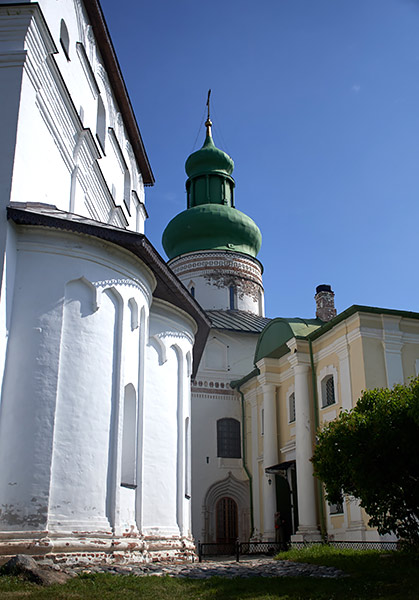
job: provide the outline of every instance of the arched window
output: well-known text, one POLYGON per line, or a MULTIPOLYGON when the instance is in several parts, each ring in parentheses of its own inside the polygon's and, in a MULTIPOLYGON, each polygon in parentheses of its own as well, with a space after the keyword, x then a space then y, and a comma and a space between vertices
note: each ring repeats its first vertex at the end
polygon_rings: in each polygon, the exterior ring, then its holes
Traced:
POLYGON ((191 492, 191 481, 190 458, 191 451, 190 428, 190 421, 188 416, 185 420, 185 435, 184 440, 185 448, 184 446, 185 462, 185 497, 190 500, 191 492))
POLYGON ((131 179, 129 169, 127 168, 124 173, 124 201, 127 208, 129 214, 131 215, 131 179))
POLYGON ((223 497, 216 503, 216 539, 217 543, 226 544, 231 544, 235 543, 238 537, 238 513, 237 504, 231 497, 223 497))
POLYGON ((70 60, 69 53, 69 49, 70 43, 68 30, 65 22, 62 18, 61 20, 60 27, 60 43, 64 53, 68 61, 70 60))
POLYGON ((236 308, 236 291, 234 286, 232 285, 230 286, 229 287, 229 306, 230 310, 232 310, 236 308))
POLYGON ((196 285, 194 281, 192 280, 190 280, 187 286, 189 291, 191 295, 191 296, 195 298, 196 285))
POLYGON ((333 375, 327 375, 322 381, 321 387, 322 391, 322 408, 335 404, 336 401, 335 396, 335 391, 334 380, 333 375))
POLYGON ((241 458, 240 424, 238 420, 231 418, 225 418, 217 421, 217 456, 224 458, 241 458))
POLYGON ((130 311, 131 330, 134 331, 139 326, 138 315, 138 306, 134 298, 130 298, 128 302, 128 306, 130 311))
POLYGON ((121 465, 121 486, 131 488, 136 488, 136 428, 137 422, 136 399, 136 393, 132 384, 128 384, 125 388, 123 415, 122 446, 121 465))
POLYGON ((96 135, 99 142, 103 151, 104 151, 105 147, 106 125, 106 113, 104 104, 101 97, 98 95, 97 102, 97 114, 96 131, 96 135))
POLYGON ((293 391, 289 396, 288 400, 289 402, 289 422, 291 423, 295 422, 296 418, 295 405, 295 394, 293 391))

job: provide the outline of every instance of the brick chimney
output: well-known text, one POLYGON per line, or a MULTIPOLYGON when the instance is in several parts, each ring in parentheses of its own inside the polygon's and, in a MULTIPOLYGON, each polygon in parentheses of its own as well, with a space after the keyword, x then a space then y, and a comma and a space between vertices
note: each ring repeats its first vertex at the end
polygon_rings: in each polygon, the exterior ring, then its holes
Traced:
POLYGON ((331 286, 326 284, 321 284, 316 287, 315 302, 316 300, 316 317, 326 322, 331 320, 337 313, 334 303, 334 297, 335 295, 331 288, 331 286))

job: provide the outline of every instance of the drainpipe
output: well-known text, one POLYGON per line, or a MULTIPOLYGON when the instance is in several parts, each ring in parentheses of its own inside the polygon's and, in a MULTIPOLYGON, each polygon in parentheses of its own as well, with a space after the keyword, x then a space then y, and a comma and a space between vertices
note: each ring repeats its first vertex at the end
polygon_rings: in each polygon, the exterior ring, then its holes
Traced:
MULTIPOLYGON (((312 379, 313 400, 314 408, 314 414, 315 428, 317 433, 319 427, 318 402, 316 379, 315 374, 313 353, 312 346, 312 342, 310 338, 308 338, 311 367, 312 379)), ((318 501, 319 501, 321 533, 323 540, 326 540, 327 536, 327 532, 324 508, 324 493, 322 484, 319 479, 316 478, 317 485, 318 501)))
POLYGON ((242 464, 249 481, 250 503, 250 516, 251 530, 249 538, 250 539, 252 538, 254 531, 254 526, 253 503, 253 489, 252 476, 247 467, 246 460, 246 455, 245 432, 245 422, 244 399, 244 395, 240 388, 238 384, 237 389, 241 397, 242 423, 242 464))

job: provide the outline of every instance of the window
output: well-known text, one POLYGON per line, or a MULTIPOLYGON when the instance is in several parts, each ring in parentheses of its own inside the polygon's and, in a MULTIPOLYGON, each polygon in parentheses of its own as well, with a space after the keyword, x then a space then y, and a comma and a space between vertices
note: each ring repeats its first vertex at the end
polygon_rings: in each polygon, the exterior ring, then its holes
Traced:
POLYGON ((264 433, 264 410, 262 407, 261 412, 261 434, 263 437, 264 433))
POLYGON ((236 308, 236 297, 235 288, 234 286, 230 286, 229 289, 229 306, 230 310, 232 310, 236 308))
POLYGON ((185 470, 184 474, 185 478, 185 498, 190 500, 191 494, 191 479, 190 460, 191 448, 190 431, 189 416, 185 420, 185 431, 184 444, 185 466, 185 470))
POLYGON ((335 396, 335 391, 333 374, 325 377, 322 381, 321 390, 322 388, 322 408, 335 404, 336 401, 335 396))
POLYGON ((136 487, 136 427, 137 423, 136 402, 136 393, 132 383, 125 387, 123 414, 122 442, 121 465, 121 486, 130 488, 132 489, 136 487))
POLYGON ((62 18, 60 25, 60 43, 64 53, 68 61, 70 60, 69 53, 69 47, 70 43, 69 39, 69 35, 67 27, 63 19, 62 18))
POLYGON ((131 330, 133 331, 138 328, 139 324, 138 315, 138 306, 134 298, 130 298, 128 302, 128 307, 130 311, 131 330))
POLYGON ((329 509, 330 515, 334 515, 343 514, 344 510, 343 509, 343 501, 333 504, 329 503, 329 509))
POLYGON ((191 296, 195 298, 196 285, 194 281, 192 280, 190 280, 187 287, 188 287, 189 292, 191 295, 191 296))
POLYGON ((131 214, 131 179, 129 170, 126 168, 124 174, 124 202, 128 212, 130 216, 131 214))
POLYGON ((104 151, 105 147, 106 125, 106 113, 104 105, 102 98, 98 95, 97 102, 97 114, 96 131, 96 135, 99 142, 103 151, 104 151))
POLYGON ((296 418, 295 405, 295 394, 293 391, 289 396, 288 402, 289 404, 289 422, 291 423, 295 422, 296 418))
POLYGON ((217 456, 224 458, 241 458, 240 437, 240 424, 238 420, 231 418, 225 418, 217 421, 217 456))

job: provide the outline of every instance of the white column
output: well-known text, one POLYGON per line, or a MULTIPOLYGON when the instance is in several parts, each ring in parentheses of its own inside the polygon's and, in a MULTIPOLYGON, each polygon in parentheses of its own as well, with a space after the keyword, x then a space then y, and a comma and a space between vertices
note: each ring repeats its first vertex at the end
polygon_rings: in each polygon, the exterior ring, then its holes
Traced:
POLYGON ((175 346, 178 363, 178 387, 177 410, 177 521, 180 536, 184 537, 184 485, 185 463, 184 448, 185 450, 184 437, 184 370, 185 366, 183 353, 179 347, 175 346))
MULTIPOLYGON (((278 461, 277 426, 276 419, 276 386, 270 383, 262 383, 264 416, 263 462, 264 470, 269 467, 276 465, 278 461)), ((262 488, 263 500, 263 540, 275 541, 275 523, 276 501, 276 494, 275 477, 265 475, 263 478, 262 488)))
POLYGON ((311 417, 309 387, 309 356, 293 353, 289 361, 294 370, 295 384, 296 426, 296 468, 299 526, 297 532, 292 538, 296 541, 314 539, 319 539, 320 535, 317 523, 315 480, 313 476, 313 467, 310 460, 313 453, 313 444, 312 437, 313 431, 311 417))
POLYGON ((254 529, 253 536, 255 540, 258 540, 260 535, 261 529, 260 506, 260 489, 259 474, 258 445, 260 430, 259 432, 257 413, 257 399, 256 392, 252 392, 246 395, 246 400, 249 399, 251 406, 251 413, 252 459, 252 473, 253 503, 253 507, 254 529))

